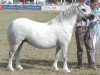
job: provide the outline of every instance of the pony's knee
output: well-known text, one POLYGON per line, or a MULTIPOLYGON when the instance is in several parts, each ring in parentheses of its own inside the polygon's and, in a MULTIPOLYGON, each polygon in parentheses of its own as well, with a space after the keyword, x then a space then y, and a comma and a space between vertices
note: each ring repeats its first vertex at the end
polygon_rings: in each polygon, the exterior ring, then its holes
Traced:
POLYGON ((9 53, 11 55, 17 51, 15 50, 10 50, 9 53))
POLYGON ((9 51, 9 55, 12 55, 14 52, 15 51, 9 51))
POLYGON ((12 48, 9 52, 9 57, 13 57, 11 56, 14 55, 16 51, 17 50, 12 50, 12 48))

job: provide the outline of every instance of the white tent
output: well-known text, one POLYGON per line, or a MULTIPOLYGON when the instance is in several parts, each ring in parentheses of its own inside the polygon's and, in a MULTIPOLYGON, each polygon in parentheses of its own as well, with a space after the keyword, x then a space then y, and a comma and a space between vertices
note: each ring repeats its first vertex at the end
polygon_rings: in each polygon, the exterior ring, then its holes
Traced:
MULTIPOLYGON (((66 3, 66 0, 60 0, 61 3, 66 3)), ((76 0, 71 0, 72 3, 76 3, 78 1, 76 0)))
POLYGON ((13 0, 7 0, 7 4, 13 4, 13 0))
POLYGON ((34 0, 34 3, 43 2, 45 5, 46 0, 34 0))
POLYGON ((13 4, 13 0, 0 0, 0 4, 13 4))
MULTIPOLYGON (((39 2, 44 2, 42 3, 46 4, 47 0, 34 0, 34 2, 35 4, 39 2)), ((14 2, 15 3, 19 2, 21 0, 6 0, 9 1, 12 3, 14 2)), ((66 3, 66 0, 60 0, 61 3, 66 3)), ((72 0, 72 4, 73 3, 75 2, 76 4, 76 0, 72 0)))

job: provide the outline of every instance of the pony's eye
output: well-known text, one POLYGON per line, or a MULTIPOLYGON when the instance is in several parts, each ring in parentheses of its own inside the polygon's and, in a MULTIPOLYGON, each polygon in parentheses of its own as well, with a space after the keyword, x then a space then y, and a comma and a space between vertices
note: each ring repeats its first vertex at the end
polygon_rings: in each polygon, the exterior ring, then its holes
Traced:
POLYGON ((82 9, 83 12, 86 12, 86 9, 82 9))

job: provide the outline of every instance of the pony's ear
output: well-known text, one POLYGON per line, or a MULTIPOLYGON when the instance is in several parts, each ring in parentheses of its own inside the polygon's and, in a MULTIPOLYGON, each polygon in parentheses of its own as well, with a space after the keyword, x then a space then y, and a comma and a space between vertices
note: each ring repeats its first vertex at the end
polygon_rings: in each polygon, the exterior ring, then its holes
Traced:
POLYGON ((85 3, 79 3, 79 6, 87 5, 85 3))
POLYGON ((86 9, 88 8, 86 7, 90 7, 84 3, 81 4, 79 4, 79 7, 86 9))
POLYGON ((84 3, 83 6, 86 6, 84 7, 88 6, 88 5, 84 3))

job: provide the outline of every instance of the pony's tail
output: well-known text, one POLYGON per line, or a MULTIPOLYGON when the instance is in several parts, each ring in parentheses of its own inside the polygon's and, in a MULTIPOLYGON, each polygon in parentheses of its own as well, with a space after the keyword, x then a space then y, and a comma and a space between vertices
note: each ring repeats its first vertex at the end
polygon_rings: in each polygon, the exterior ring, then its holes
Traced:
POLYGON ((8 29, 7 35, 9 46, 11 47, 13 41, 12 36, 13 38, 12 33, 13 33, 12 28, 13 23, 12 21, 8 29))

